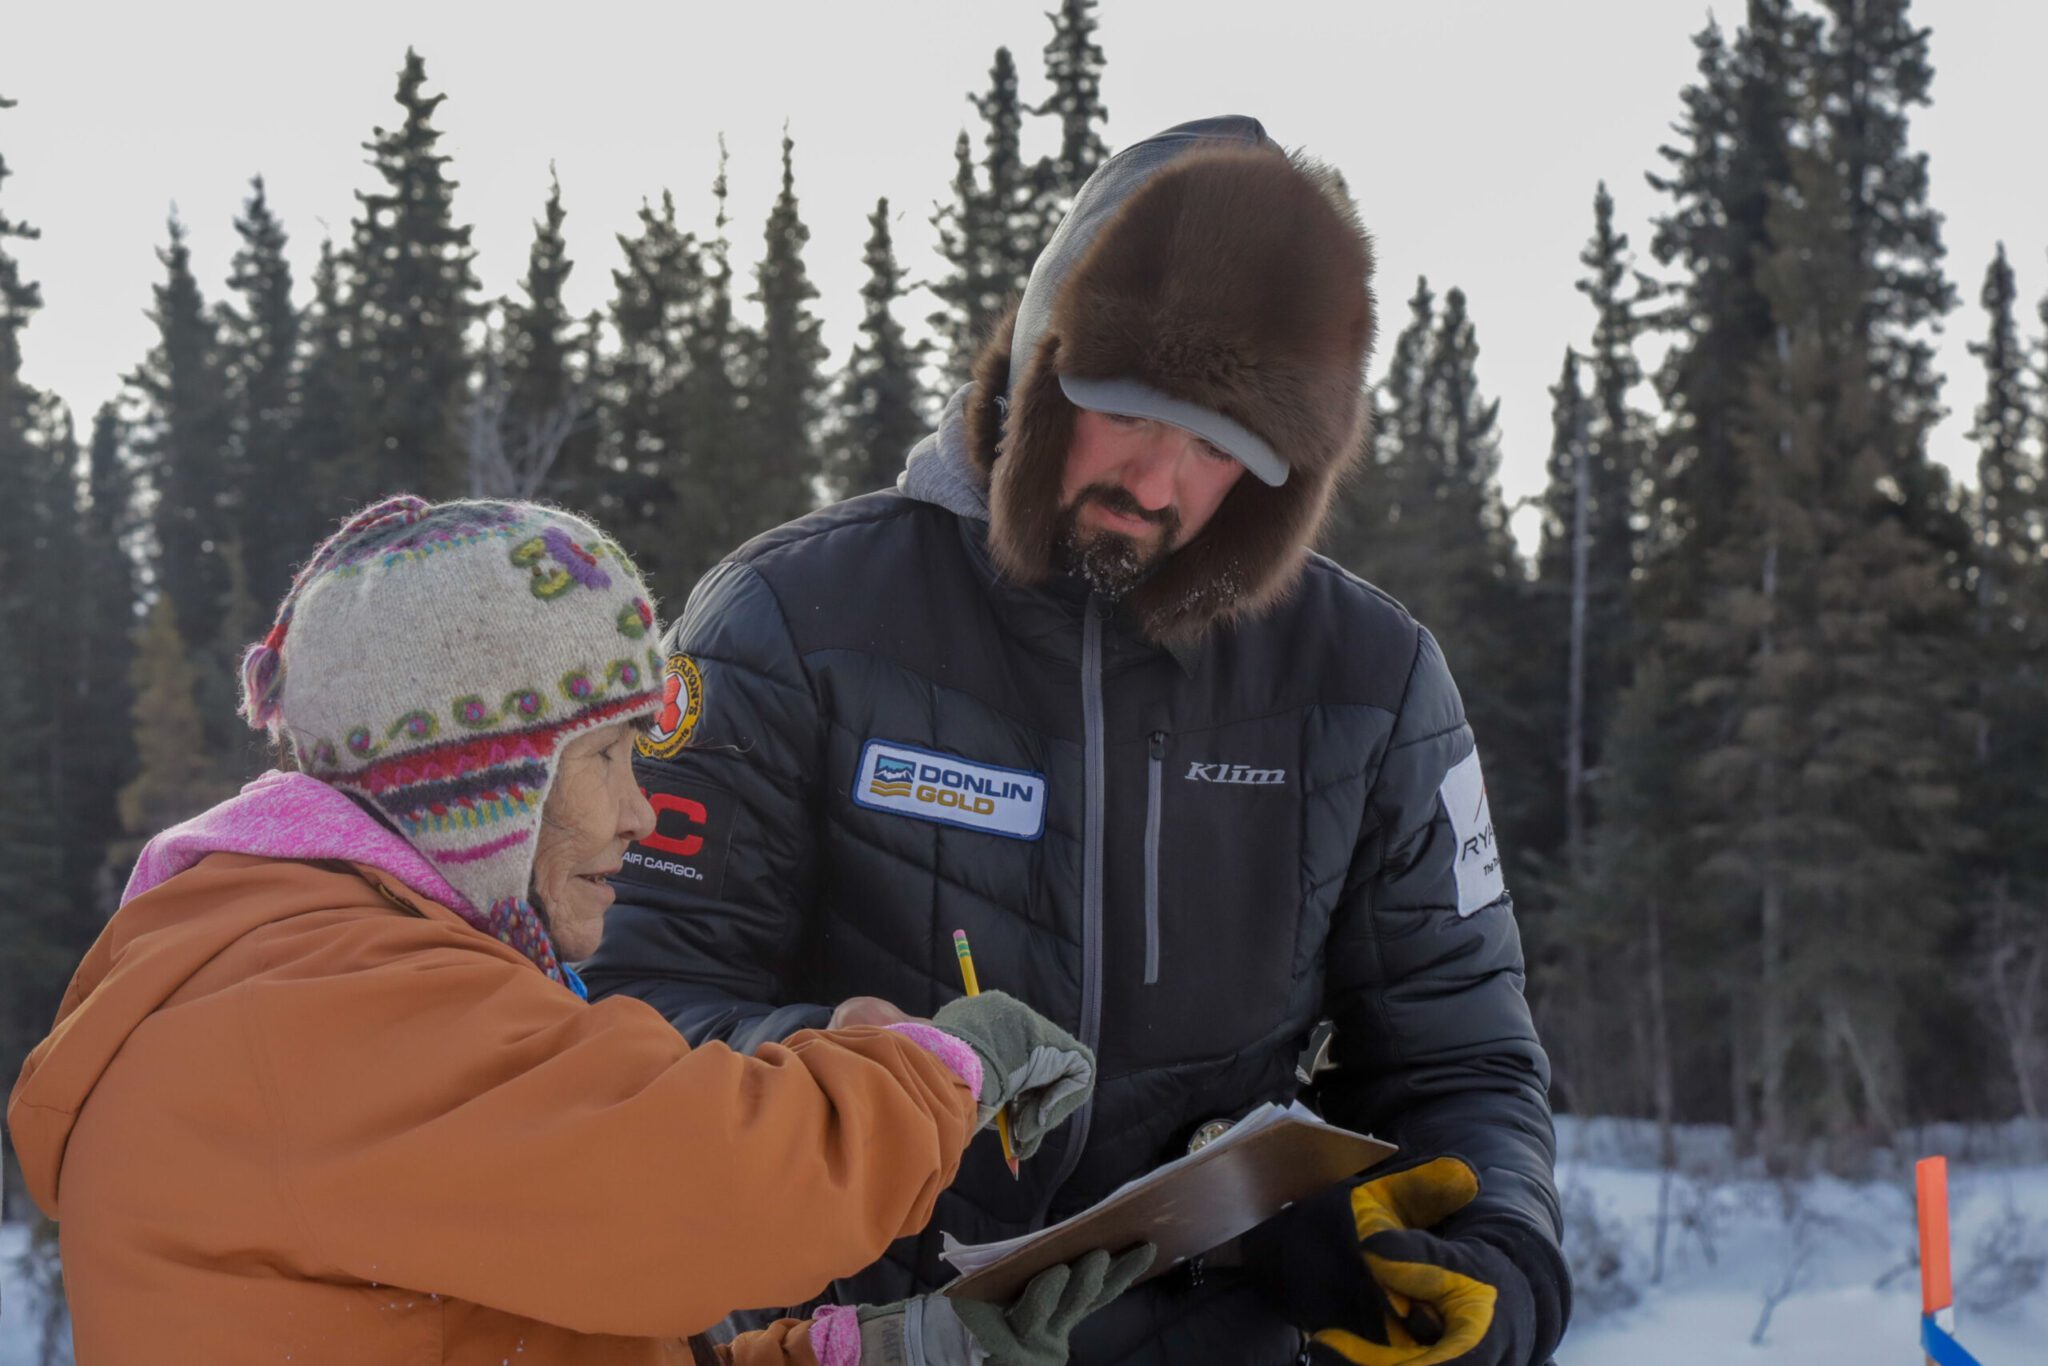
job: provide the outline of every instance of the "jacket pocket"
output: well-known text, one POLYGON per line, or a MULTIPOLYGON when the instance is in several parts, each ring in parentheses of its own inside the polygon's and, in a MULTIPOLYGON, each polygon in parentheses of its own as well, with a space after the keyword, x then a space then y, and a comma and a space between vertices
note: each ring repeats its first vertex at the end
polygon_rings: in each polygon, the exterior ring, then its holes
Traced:
POLYGON ((1144 843, 1144 892, 1145 950, 1143 983, 1147 986, 1156 984, 1159 974, 1159 851, 1162 816, 1161 812, 1166 733, 1158 730, 1149 737, 1148 760, 1147 811, 1144 843))

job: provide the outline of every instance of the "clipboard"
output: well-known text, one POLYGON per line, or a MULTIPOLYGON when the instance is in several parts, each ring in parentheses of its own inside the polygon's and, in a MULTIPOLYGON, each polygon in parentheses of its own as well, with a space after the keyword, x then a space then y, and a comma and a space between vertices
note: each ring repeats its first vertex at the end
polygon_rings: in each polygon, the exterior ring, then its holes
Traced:
POLYGON ((1270 1105, 1254 1111, 1219 1139, 1122 1187, 1091 1208, 1039 1232, 981 1248, 950 1248, 942 1257, 962 1253, 979 1264, 941 1289, 947 1296, 1001 1303, 1011 1301, 1037 1272, 1101 1248, 1114 1252, 1148 1241, 1158 1245, 1158 1255, 1144 1279, 1149 1280, 1252 1229, 1288 1206, 1385 1160, 1397 1150, 1393 1144, 1324 1123, 1298 1104, 1283 1110, 1270 1105))

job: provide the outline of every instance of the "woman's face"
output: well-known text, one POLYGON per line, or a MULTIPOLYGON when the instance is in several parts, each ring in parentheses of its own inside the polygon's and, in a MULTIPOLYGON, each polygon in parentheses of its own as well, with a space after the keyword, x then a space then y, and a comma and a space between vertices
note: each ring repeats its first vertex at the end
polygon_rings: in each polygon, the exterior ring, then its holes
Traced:
POLYGON ((605 878, 619 871, 625 848, 654 831, 656 816, 636 782, 632 767, 634 722, 620 721, 579 734, 563 748, 556 776, 545 802, 533 867, 533 893, 547 920, 559 959, 569 963, 589 957, 598 947, 603 915, 614 898, 605 878))

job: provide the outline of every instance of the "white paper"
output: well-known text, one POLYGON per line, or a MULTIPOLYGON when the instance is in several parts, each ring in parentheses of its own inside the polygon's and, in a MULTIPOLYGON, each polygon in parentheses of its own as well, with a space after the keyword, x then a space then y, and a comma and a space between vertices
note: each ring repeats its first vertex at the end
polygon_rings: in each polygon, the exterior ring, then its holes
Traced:
MULTIPOLYGON (((1188 1154, 1125 1183, 1097 1204, 1105 1204, 1129 1192, 1156 1184, 1191 1161, 1194 1157, 1238 1145, 1286 1116, 1321 1127, 1332 1127, 1297 1100, 1284 1107, 1269 1102, 1256 1108, 1197 1153, 1188 1154)), ((1088 1209, 1044 1229, 996 1242, 969 1245, 958 1242, 949 1232, 942 1232, 941 1258, 965 1274, 976 1272, 1090 1214, 1088 1209)))

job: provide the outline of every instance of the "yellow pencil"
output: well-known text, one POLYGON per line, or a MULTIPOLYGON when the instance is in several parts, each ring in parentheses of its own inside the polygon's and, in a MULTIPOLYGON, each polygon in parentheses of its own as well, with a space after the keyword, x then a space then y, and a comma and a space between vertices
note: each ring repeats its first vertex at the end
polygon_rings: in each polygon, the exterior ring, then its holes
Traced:
MULTIPOLYGON (((981 994, 968 941, 964 930, 955 930, 953 936, 966 994, 971 997, 981 994)), ((1020 1176, 1019 1161, 1013 1150, 1010 1135, 1009 1118, 1006 1109, 998 1112, 997 1119, 999 1137, 1004 1157, 1014 1179, 1020 1176)))

